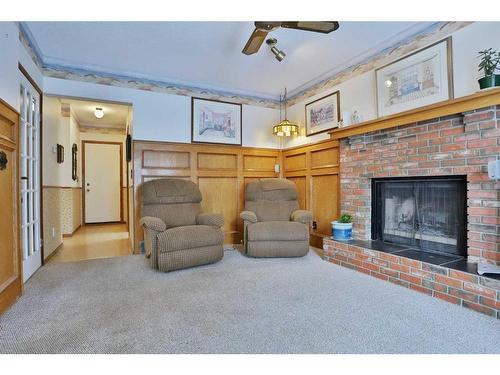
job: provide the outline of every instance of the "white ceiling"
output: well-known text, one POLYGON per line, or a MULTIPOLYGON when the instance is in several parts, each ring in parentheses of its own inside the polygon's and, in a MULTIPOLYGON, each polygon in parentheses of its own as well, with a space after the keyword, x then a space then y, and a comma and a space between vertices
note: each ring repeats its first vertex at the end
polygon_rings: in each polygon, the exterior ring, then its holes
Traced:
POLYGON ((44 62, 50 65, 63 65, 91 70, 189 85, 197 87, 265 97, 276 97, 286 84, 290 93, 304 85, 331 71, 339 70, 383 49, 431 25, 431 22, 341 22, 338 30, 327 35, 288 29, 279 29, 268 34, 278 39, 278 47, 288 55, 281 63, 276 60, 265 43, 257 54, 246 56, 240 52, 254 28, 253 22, 28 22, 27 25, 40 49, 44 62))
POLYGON ((126 129, 126 125, 129 107, 127 105, 123 105, 111 103, 90 101, 73 99, 61 98, 60 102, 69 104, 72 112, 75 116, 78 122, 81 127, 89 127, 108 128, 124 130, 126 129), (102 108, 104 112, 104 118, 98 119, 94 114, 96 107, 102 108))

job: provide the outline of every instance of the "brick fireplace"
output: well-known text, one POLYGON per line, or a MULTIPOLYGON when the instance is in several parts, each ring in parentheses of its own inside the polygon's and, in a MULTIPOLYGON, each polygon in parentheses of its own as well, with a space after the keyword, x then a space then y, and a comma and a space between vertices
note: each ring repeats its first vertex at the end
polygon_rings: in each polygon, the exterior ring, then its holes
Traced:
POLYGON ((372 225, 372 179, 386 177, 431 176, 466 176, 467 186, 467 255, 470 262, 484 261, 500 264, 500 183, 489 179, 487 173, 487 162, 500 156, 500 106, 479 109, 461 114, 415 123, 343 139, 340 146, 341 170, 341 211, 351 213, 354 219, 353 230, 355 238, 365 240, 371 239, 372 225))
POLYGON ((324 242, 324 259, 331 262, 480 312, 500 319, 500 277, 478 276, 476 263, 485 262, 500 265, 500 182, 490 180, 487 174, 488 161, 495 160, 500 154, 500 106, 491 106, 470 111, 370 132, 342 137, 340 143, 340 157, 341 211, 353 215, 353 235, 355 240, 350 243, 343 243, 326 238, 324 242), (372 208, 373 185, 378 181, 389 178, 424 180, 432 176, 462 179, 465 200, 463 210, 462 244, 457 247, 459 255, 463 255, 462 260, 455 261, 444 259, 439 264, 440 256, 415 255, 415 248, 399 248, 394 245, 372 241, 376 225, 372 208))

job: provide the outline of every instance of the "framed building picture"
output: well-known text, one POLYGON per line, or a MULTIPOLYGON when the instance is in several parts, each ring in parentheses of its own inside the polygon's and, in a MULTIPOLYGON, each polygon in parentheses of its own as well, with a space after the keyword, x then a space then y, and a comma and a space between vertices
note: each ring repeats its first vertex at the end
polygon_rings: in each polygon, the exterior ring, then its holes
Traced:
POLYGON ((191 119, 192 123, 192 142, 199 143, 210 143, 242 145, 242 105, 228 102, 192 97, 191 119))
POLYGON ((306 132, 306 136, 309 136, 330 130, 338 126, 340 121, 340 91, 336 91, 328 95, 318 99, 305 105, 306 132))
POLYGON ((377 104, 379 117, 401 112, 428 105, 453 98, 452 56, 451 49, 451 37, 446 39, 404 57, 376 70, 377 104))

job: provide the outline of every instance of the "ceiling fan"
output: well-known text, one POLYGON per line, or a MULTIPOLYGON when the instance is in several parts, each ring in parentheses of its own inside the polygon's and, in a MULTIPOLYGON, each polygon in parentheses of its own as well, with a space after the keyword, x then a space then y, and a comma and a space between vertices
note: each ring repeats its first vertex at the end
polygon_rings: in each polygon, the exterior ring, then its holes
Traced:
POLYGON ((281 27, 285 28, 316 32, 327 34, 338 29, 339 25, 338 21, 294 21, 290 22, 262 21, 256 21, 254 30, 242 51, 244 54, 249 55, 256 53, 266 38, 268 33, 281 27))

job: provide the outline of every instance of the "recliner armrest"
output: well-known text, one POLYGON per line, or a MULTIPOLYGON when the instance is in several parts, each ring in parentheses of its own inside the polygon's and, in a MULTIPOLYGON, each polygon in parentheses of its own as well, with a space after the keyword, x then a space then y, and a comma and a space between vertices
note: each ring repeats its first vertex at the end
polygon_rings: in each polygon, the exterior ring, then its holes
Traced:
POLYGON ((150 229, 158 232, 162 232, 166 230, 166 224, 161 219, 156 217, 146 216, 147 217, 142 217, 139 222, 140 225, 148 229, 150 229))
POLYGON ((306 210, 295 210, 291 215, 291 220, 296 222, 300 222, 306 224, 307 224, 312 221, 313 217, 311 212, 306 210))
POLYGON ((205 225, 214 226, 220 228, 224 225, 224 218, 222 214, 214 213, 202 213, 197 216, 196 221, 198 225, 205 225))
POLYGON ((256 223, 258 221, 257 217, 255 213, 251 211, 242 211, 240 214, 241 219, 248 221, 252 223, 256 223))

